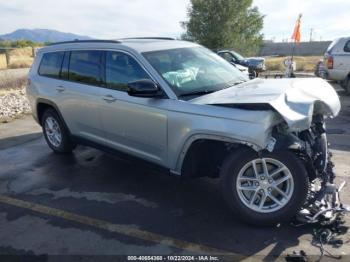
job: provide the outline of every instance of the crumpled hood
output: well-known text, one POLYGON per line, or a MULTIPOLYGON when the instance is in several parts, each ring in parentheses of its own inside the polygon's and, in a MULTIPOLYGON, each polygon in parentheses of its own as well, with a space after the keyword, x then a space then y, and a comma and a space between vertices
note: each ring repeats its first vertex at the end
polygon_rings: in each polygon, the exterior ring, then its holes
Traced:
POLYGON ((284 119, 292 131, 304 130, 310 127, 312 120, 313 111, 328 116, 336 116, 339 112, 341 108, 339 98, 333 87, 321 78, 299 78, 287 79, 256 79, 222 90, 190 100, 189 102, 197 104, 227 105, 248 104, 252 107, 252 104, 268 104, 276 110, 284 119))

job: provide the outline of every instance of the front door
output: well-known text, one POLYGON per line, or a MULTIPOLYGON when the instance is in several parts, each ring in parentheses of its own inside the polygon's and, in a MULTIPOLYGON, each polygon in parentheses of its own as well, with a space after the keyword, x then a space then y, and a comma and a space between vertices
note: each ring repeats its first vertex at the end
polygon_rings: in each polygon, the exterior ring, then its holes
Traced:
POLYGON ((134 58, 124 52, 110 51, 106 51, 105 56, 105 65, 106 87, 103 92, 102 99, 105 103, 100 109, 102 121, 105 130, 107 142, 110 146, 116 149, 142 158, 160 164, 164 163, 167 159, 167 107, 168 99, 131 97, 127 93, 127 83, 133 81, 144 79, 151 79, 148 74, 134 58))

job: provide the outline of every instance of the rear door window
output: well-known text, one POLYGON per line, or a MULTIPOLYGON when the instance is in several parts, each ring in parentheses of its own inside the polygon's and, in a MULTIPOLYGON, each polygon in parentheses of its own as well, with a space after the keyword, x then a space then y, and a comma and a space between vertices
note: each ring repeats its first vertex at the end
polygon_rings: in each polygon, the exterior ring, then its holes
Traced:
POLYGON ((62 63, 64 55, 64 52, 52 52, 48 53, 44 53, 39 68, 39 75, 44 76, 56 78, 59 78, 62 63))
POLYGON ((148 75, 135 59, 125 53, 112 51, 106 51, 106 83, 107 87, 113 89, 121 91, 127 91, 127 84, 130 82, 142 79, 151 79, 148 75))
POLYGON ((72 51, 70 55, 69 72, 69 80, 86 84, 95 85, 99 86, 103 84, 103 74, 102 51, 94 50, 86 50, 82 51, 72 51))

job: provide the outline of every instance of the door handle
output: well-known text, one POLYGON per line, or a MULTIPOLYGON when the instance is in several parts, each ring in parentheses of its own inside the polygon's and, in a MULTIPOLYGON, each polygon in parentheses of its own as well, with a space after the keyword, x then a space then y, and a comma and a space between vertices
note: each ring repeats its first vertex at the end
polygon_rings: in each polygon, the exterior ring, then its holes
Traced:
POLYGON ((103 97, 104 98, 101 98, 107 102, 112 103, 110 102, 115 102, 117 99, 113 96, 111 95, 107 95, 103 97))
POLYGON ((62 92, 65 91, 65 87, 61 86, 57 86, 56 89, 58 92, 62 92))

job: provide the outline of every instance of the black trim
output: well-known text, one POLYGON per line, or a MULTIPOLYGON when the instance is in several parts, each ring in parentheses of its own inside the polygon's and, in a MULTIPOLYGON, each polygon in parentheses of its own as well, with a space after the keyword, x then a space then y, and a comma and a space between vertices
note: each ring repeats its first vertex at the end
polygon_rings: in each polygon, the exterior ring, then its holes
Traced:
POLYGON ((36 101, 36 107, 38 123, 41 125, 41 118, 40 120, 39 115, 38 108, 39 104, 45 104, 50 106, 53 107, 59 116, 66 129, 69 133, 70 135, 70 131, 57 105, 53 102, 49 100, 42 98, 38 98, 36 101))
POLYGON ((170 169, 155 163, 146 160, 123 152, 105 145, 103 145, 82 137, 74 135, 69 136, 71 137, 72 141, 78 144, 85 146, 91 147, 102 151, 112 155, 118 156, 118 157, 132 161, 140 161, 150 166, 150 168, 158 170, 162 172, 166 172, 170 175, 171 174, 170 169))
POLYGON ((60 74, 60 79, 63 80, 68 80, 69 74, 69 70, 70 58, 71 52, 69 51, 65 51, 64 60, 63 58, 60 74))
POLYGON ((104 88, 108 88, 108 86, 106 80, 106 55, 107 51, 103 50, 101 54, 100 59, 102 67, 100 71, 101 76, 100 76, 102 80, 102 87, 104 88))
POLYGON ((78 40, 69 41, 65 41, 52 43, 47 46, 50 46, 63 44, 78 43, 121 43, 120 41, 116 40, 80 40, 76 39, 78 40))

